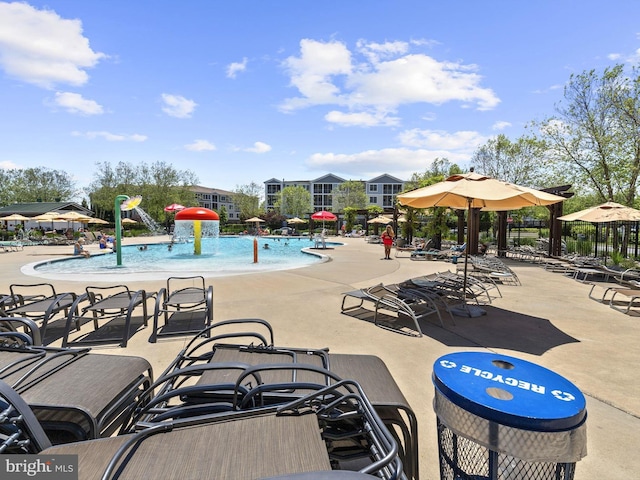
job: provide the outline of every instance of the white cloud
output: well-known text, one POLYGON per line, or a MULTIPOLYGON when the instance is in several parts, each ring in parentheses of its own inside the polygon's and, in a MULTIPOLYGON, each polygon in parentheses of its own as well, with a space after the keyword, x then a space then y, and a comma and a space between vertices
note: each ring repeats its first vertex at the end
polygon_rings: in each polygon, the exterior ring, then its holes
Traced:
POLYGON ((193 142, 193 143, 185 145, 185 149, 191 151, 195 151, 199 152, 204 151, 212 151, 216 150, 216 146, 210 142, 206 140, 198 139, 193 142))
POLYGON ((375 113, 363 112, 346 113, 337 111, 331 111, 324 116, 325 120, 330 123, 335 123, 344 126, 398 126, 401 120, 397 117, 391 117, 379 112, 375 113))
POLYGON ((426 130, 412 129, 401 133, 398 137, 402 145, 418 148, 425 148, 461 152, 468 154, 472 153, 477 147, 485 143, 489 139, 474 131, 460 131, 452 133, 436 130, 426 130))
POLYGON ((621 57, 622 59, 622 55, 618 53, 610 53, 612 54, 608 54, 607 57, 610 60, 615 61, 620 59, 621 57))
MULTIPOLYGON (((336 105, 349 107, 350 111, 348 125, 354 125, 355 114, 361 112, 395 112, 400 106, 418 103, 438 105, 454 101, 465 107, 475 106, 478 110, 491 110, 501 102, 492 89, 481 86, 482 78, 476 65, 458 62, 440 61, 423 53, 410 53, 411 47, 420 47, 420 42, 390 42, 379 44, 359 41, 354 55, 345 44, 337 41, 326 42, 304 39, 300 43, 300 54, 286 59, 284 66, 293 87, 297 88, 299 96, 286 99, 280 106, 284 112, 316 105, 336 105), (363 59, 359 63, 356 54, 363 59)), ((370 126, 371 115, 362 115, 363 125, 370 126)), ((336 115, 325 117, 329 122, 336 115)))
POLYGON ((312 105, 325 104, 343 104, 344 100, 339 99, 340 88, 332 83, 332 78, 339 75, 349 75, 352 71, 351 54, 344 44, 337 42, 324 43, 306 39, 300 41, 300 57, 288 57, 283 64, 290 76, 291 85, 297 88, 303 97, 286 99, 282 106, 283 110, 288 111, 312 105))
POLYGON ((236 78, 238 72, 244 72, 246 69, 247 64, 248 60, 245 56, 242 62, 238 63, 238 62, 231 63, 227 68, 227 77, 230 78, 236 78))
POLYGON ((63 19, 52 10, 39 10, 25 3, 14 2, 10 3, 0 2, 0 66, 8 75, 44 88, 52 88, 57 84, 67 84, 77 86, 85 84, 88 79, 87 69, 95 66, 106 55, 92 50, 87 38, 83 36, 82 24, 80 20, 63 19))
POLYGON ((498 131, 500 131, 512 126, 513 125, 509 122, 505 121, 497 121, 492 125, 492 129, 498 131))
POLYGON ((269 152, 272 148, 271 146, 263 142, 258 141, 256 142, 255 142, 253 147, 247 148, 243 150, 247 152, 258 153, 264 153, 269 152))
POLYGON ((85 115, 99 115, 103 113, 103 106, 92 100, 84 99, 80 94, 68 92, 56 92, 54 101, 55 105, 61 106, 71 113, 75 113, 85 115))
POLYGON ((407 148, 390 148, 379 150, 370 150, 351 154, 317 153, 310 156, 306 163, 310 168, 327 171, 342 172, 346 174, 353 174, 359 177, 371 177, 385 173, 391 173, 403 178, 409 178, 415 171, 424 171, 437 158, 447 157, 451 162, 459 164, 469 160, 469 155, 456 153, 444 150, 413 149, 407 148))
POLYGON ((142 142, 146 141, 148 137, 144 135, 136 134, 125 135, 123 134, 115 134, 105 131, 95 131, 81 132, 75 131, 71 133, 74 136, 79 136, 91 139, 101 138, 110 141, 118 142, 125 141, 142 142))
POLYGON ((161 96, 164 104, 161 110, 167 114, 167 115, 178 118, 190 118, 197 105, 194 101, 187 99, 182 96, 163 93, 161 96))
POLYGON ((17 169, 21 168, 21 167, 14 163, 10 161, 0 161, 0 169, 6 170, 10 170, 17 169))

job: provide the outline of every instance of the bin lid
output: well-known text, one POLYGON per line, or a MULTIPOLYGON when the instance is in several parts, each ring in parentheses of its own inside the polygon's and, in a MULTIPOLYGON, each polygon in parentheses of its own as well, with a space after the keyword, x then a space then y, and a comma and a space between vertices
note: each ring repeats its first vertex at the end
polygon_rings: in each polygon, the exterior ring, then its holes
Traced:
POLYGON ((580 390, 572 383, 558 374, 541 366, 513 357, 493 353, 477 352, 457 352, 440 357, 435 363, 433 370, 433 381, 436 388, 448 399, 459 407, 485 419, 504 425, 528 430, 543 431, 559 431, 571 429, 580 425, 586 417, 586 401, 580 390))

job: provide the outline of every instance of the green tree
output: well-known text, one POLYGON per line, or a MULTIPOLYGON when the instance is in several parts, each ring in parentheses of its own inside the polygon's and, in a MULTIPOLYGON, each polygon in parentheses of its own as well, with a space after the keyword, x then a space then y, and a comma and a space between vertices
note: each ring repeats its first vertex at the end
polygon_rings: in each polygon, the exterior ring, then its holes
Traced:
POLYGON ((622 65, 617 65, 599 74, 594 70, 571 76, 564 90, 564 102, 556 106, 556 115, 549 118, 538 124, 541 138, 545 141, 555 176, 595 194, 599 202, 616 201, 631 206, 635 204, 640 164, 640 85, 639 70, 635 67, 628 75, 622 65))
POLYGON ((368 202, 365 191, 364 183, 360 181, 354 181, 350 180, 342 183, 332 191, 333 209, 336 212, 341 212, 347 207, 349 207, 361 210, 366 208, 368 202))
POLYGON ((357 216, 358 209, 351 207, 345 207, 343 211, 346 220, 345 229, 346 232, 352 232, 357 216))
POLYGON ((259 216, 263 211, 260 206, 260 200, 263 188, 255 182, 251 182, 250 184, 236 186, 232 198, 234 204, 239 211, 240 219, 242 223, 247 219, 255 216, 259 216))
POLYGON ((68 201, 79 193, 70 175, 62 170, 55 170, 42 167, 15 169, 1 172, 2 188, 1 203, 42 202, 68 201))
POLYGON ((504 181, 520 185, 535 187, 540 186, 539 182, 543 177, 542 173, 544 169, 545 143, 532 137, 523 136, 512 142, 505 135, 501 134, 489 140, 475 151, 472 157, 476 172, 504 181))
POLYGON ((114 201, 117 195, 141 195, 143 199, 141 206, 153 219, 161 223, 169 222, 173 217, 173 213, 164 212, 164 207, 172 203, 178 203, 188 206, 194 206, 198 204, 191 187, 197 183, 197 177, 190 171, 180 171, 165 162, 156 162, 150 165, 143 163, 134 165, 124 162, 120 162, 114 167, 107 162, 98 162, 93 180, 86 191, 89 197, 92 209, 98 217, 114 220, 114 201))
POLYGON ((278 193, 278 197, 274 205, 274 206, 282 215, 290 217, 302 217, 307 213, 312 211, 312 202, 311 193, 305 188, 301 186, 288 186, 278 193))
MULTIPOLYGON (((416 209, 411 207, 403 206, 401 207, 407 221, 402 224, 402 233, 409 243, 412 241, 419 219, 429 213, 425 231, 427 235, 433 242, 433 248, 441 248, 442 237, 448 233, 448 224, 452 216, 451 211, 443 207, 437 207, 429 209, 416 209)), ((429 167, 422 173, 414 173, 405 185, 405 191, 409 191, 434 184, 439 182, 451 175, 462 173, 462 171, 458 165, 450 163, 448 159, 444 158, 436 158, 429 167)))
POLYGON ((227 224, 228 220, 228 213, 225 206, 223 205, 222 205, 217 213, 218 213, 219 217, 219 223, 221 230, 227 224))

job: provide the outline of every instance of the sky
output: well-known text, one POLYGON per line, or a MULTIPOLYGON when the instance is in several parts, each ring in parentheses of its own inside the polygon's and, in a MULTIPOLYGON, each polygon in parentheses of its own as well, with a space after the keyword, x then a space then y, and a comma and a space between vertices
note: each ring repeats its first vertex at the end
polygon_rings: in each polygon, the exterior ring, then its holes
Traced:
POLYGON ((199 185, 233 191, 240 186, 272 179, 311 180, 331 172, 347 180, 365 180, 386 173, 407 181, 414 172, 424 172, 435 158, 445 158, 468 170, 474 150, 501 133, 513 140, 526 133, 526 124, 552 116, 571 75, 618 64, 637 65, 640 55, 640 3, 636 0, 539 0, 533 1, 495 0, 313 0, 134 0, 85 1, 81 0, 0 2, 0 169, 43 167, 67 171, 81 189, 92 181, 99 164, 125 162, 135 165, 161 161, 195 174, 199 185))

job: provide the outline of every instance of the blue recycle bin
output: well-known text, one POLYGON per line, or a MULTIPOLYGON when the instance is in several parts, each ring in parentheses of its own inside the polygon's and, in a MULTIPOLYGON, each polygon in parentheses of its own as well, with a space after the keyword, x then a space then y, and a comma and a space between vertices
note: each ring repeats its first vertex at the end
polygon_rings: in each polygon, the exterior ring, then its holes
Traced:
POLYGON ((583 395, 576 386, 561 376, 545 368, 517 358, 492 353, 474 352, 457 352, 440 357, 433 366, 433 380, 435 388, 434 409, 437 416, 440 480, 573 480, 576 462, 586 455, 586 403, 583 395))

